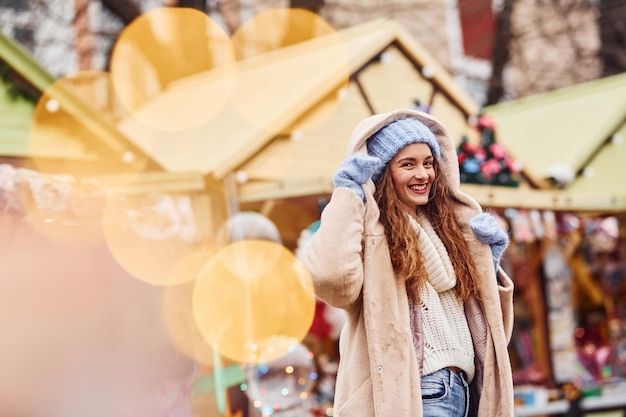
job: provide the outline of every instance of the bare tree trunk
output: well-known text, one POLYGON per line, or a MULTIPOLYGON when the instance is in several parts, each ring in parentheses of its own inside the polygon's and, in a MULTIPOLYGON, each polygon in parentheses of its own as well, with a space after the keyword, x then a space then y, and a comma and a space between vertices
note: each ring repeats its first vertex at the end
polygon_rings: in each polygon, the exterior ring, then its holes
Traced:
POLYGON ((204 12, 208 11, 207 10, 207 4, 206 0, 179 0, 178 3, 178 7, 184 7, 191 8, 204 12))
MULTIPOLYGON (((116 16, 120 18, 125 26, 129 25, 133 20, 140 16, 142 12, 137 5, 130 0, 100 0, 103 6, 116 16)), ((116 42, 113 42, 110 49, 107 54, 105 69, 107 72, 110 68, 112 49, 116 42)))
POLYGON ((496 32, 493 47, 493 54, 492 73, 489 83, 487 95, 486 105, 498 103, 504 94, 504 83, 503 76, 504 70, 509 61, 510 55, 509 49, 512 37, 511 19, 515 0, 504 0, 502 9, 497 16, 496 25, 496 32))
POLYGON ((136 18, 141 15, 141 11, 137 5, 130 0, 101 0, 102 4, 110 11, 115 15, 121 19, 124 25, 128 25, 136 18))
POLYGON ((599 5, 599 16, 598 16, 601 39, 600 58, 603 63, 603 70, 602 75, 607 76, 617 74, 626 71, 626 3, 622 0, 600 0, 599 5))
POLYGON ((77 53, 78 63, 78 69, 81 71, 85 71, 92 70, 94 46, 95 42, 93 33, 89 29, 88 0, 74 0, 74 7, 76 14, 73 22, 73 26, 76 34, 75 39, 75 48, 77 53))
POLYGON ((300 8, 308 10, 314 13, 319 14, 320 9, 324 6, 324 0, 290 0, 290 8, 300 8))

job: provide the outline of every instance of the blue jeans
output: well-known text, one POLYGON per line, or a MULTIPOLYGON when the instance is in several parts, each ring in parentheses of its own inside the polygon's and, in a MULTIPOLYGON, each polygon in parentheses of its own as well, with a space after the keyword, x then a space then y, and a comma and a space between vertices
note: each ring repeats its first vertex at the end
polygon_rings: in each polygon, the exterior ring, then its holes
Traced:
POLYGON ((423 406, 423 413, 424 417, 467 417, 469 408, 469 386, 464 373, 458 374, 448 369, 444 368, 430 374, 422 377, 421 382, 421 390, 423 406))

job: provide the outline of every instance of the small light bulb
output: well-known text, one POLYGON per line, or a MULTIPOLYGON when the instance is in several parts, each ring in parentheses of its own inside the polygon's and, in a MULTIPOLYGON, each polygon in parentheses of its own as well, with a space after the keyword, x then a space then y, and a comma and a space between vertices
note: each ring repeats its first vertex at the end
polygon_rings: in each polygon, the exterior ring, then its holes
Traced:
POLYGON ((48 112, 53 113, 57 112, 59 110, 60 106, 59 102, 55 99, 51 99, 47 101, 45 106, 48 111, 48 112))

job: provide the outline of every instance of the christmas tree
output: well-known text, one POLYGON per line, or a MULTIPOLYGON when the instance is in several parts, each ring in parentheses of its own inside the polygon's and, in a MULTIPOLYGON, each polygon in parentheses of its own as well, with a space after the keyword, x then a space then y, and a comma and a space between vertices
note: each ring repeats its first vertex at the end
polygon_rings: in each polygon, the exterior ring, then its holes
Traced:
POLYGON ((496 141, 495 126, 493 119, 486 115, 480 114, 477 119, 475 126, 480 134, 480 143, 476 144, 470 143, 468 137, 464 135, 457 149, 458 160, 460 169, 460 179, 462 183, 469 183, 489 185, 508 186, 515 187, 519 185, 521 168, 519 163, 509 156, 503 147, 496 141))

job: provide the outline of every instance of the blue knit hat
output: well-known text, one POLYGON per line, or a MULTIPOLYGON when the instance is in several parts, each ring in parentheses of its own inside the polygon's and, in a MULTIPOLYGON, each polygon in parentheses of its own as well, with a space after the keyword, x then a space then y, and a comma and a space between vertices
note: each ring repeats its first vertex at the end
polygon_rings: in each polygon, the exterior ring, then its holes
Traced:
POLYGON ((367 139, 366 143, 368 154, 379 158, 382 162, 381 166, 373 173, 372 179, 376 183, 388 162, 402 149, 409 144, 418 143, 425 143, 429 146, 434 157, 438 160, 441 154, 439 144, 436 137, 428 127, 418 120, 413 118, 405 118, 394 121, 379 130, 367 139))

